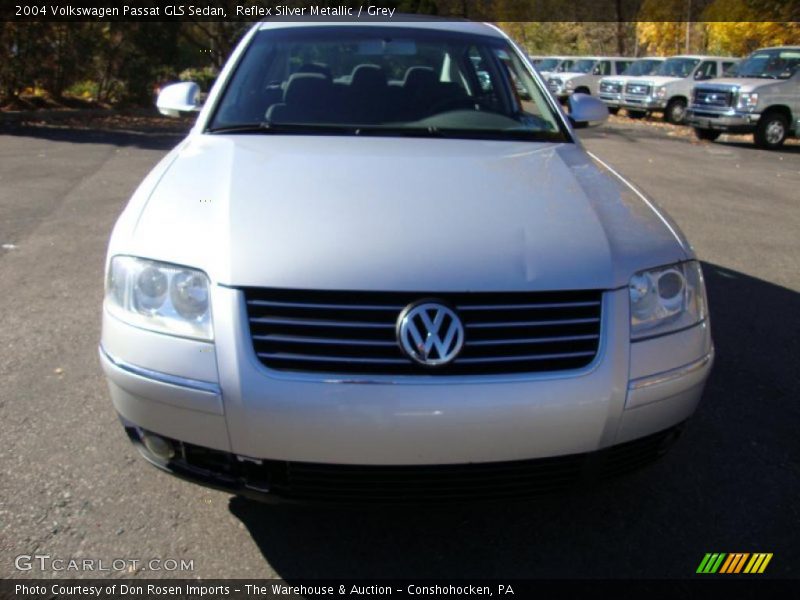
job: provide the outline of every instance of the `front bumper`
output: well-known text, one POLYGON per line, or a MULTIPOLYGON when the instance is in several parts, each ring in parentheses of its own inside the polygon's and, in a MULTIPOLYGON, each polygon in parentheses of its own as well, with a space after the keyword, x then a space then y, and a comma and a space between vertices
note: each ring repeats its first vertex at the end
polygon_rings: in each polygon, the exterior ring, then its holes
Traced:
POLYGON ((346 465, 270 460, 256 460, 171 439, 167 440, 177 452, 170 460, 162 460, 148 451, 143 442, 144 430, 123 420, 126 432, 143 457, 159 469, 188 481, 265 502, 302 502, 348 504, 388 504, 499 500, 578 490, 637 469, 661 457, 677 439, 684 427, 682 423, 651 435, 594 452, 541 459, 453 465, 390 466, 346 465))
POLYGON ((212 290, 216 344, 180 339, 135 329, 105 314, 100 359, 108 379, 113 403, 128 428, 145 430, 179 442, 246 460, 370 467, 487 464, 587 455, 670 429, 689 418, 699 401, 712 361, 712 347, 707 323, 662 338, 630 343, 627 289, 604 293, 601 347, 593 364, 578 371, 517 376, 390 378, 331 377, 271 371, 259 363, 253 352, 242 292, 219 286, 212 290))
POLYGON ((612 93, 600 92, 598 96, 607 106, 613 108, 621 106, 622 102, 622 93, 612 93))
POLYGON ((711 366, 712 345, 707 323, 667 336, 633 343, 629 341, 629 309, 626 289, 603 293, 600 349, 594 361, 583 369, 550 373, 482 376, 379 376, 369 377, 324 375, 274 371, 261 364, 253 352, 243 292, 218 285, 213 290, 215 344, 153 333, 132 327, 105 313, 100 359, 108 379, 114 406, 125 420, 156 434, 196 445, 258 459, 362 465, 427 465, 513 461, 588 453, 661 431, 687 419, 695 409, 711 366), (700 366, 681 376, 664 378, 700 361, 700 366))
POLYGON ((665 99, 661 99, 650 96, 633 96, 625 94, 622 97, 621 107, 626 109, 648 111, 663 111, 666 107, 667 103, 665 99))
POLYGON ((708 129, 734 133, 750 133, 755 131, 760 115, 759 113, 740 112, 733 109, 722 111, 709 110, 708 108, 691 105, 687 112, 687 123, 691 126, 702 129, 708 129))

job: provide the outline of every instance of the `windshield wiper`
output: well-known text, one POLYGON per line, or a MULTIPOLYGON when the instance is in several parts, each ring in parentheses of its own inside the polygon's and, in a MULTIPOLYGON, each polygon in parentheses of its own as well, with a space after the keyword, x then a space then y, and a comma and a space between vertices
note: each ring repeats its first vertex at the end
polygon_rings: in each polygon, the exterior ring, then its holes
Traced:
POLYGON ((435 127, 418 127, 345 125, 266 122, 236 125, 207 129, 208 133, 220 134, 253 133, 267 134, 274 133, 322 133, 356 135, 382 135, 416 137, 442 137, 441 131, 435 127))
POLYGON ((443 137, 443 132, 439 129, 433 126, 427 127, 411 127, 389 126, 357 126, 354 131, 355 135, 369 136, 374 135, 378 136, 383 135, 391 136, 414 137, 443 137))
POLYGON ((444 128, 433 126, 412 127, 369 125, 358 125, 287 124, 262 122, 264 123, 241 124, 208 129, 207 133, 218 134, 294 134, 313 133, 337 135, 430 138, 507 140, 553 141, 554 133, 545 131, 534 131, 523 128, 510 128, 495 130, 490 129, 444 128))
POLYGON ((249 124, 241 124, 226 126, 205 129, 207 133, 221 134, 234 133, 265 133, 265 127, 260 123, 253 123, 249 124))
POLYGON ((206 129, 207 133, 220 134, 267 134, 318 133, 343 134, 355 135, 357 128, 351 126, 301 123, 278 123, 265 121, 260 123, 239 124, 206 129))

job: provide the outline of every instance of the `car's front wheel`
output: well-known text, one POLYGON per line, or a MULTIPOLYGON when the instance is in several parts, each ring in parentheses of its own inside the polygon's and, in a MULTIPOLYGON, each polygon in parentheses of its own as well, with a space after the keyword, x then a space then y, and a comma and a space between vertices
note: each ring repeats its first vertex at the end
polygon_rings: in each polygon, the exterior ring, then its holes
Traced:
POLYGON ((664 115, 667 122, 674 124, 683 124, 685 120, 687 104, 685 100, 677 98, 670 101, 666 107, 664 115))
POLYGON ((754 140, 757 146, 767 149, 776 149, 782 146, 788 134, 788 121, 783 114, 776 112, 771 112, 762 116, 759 121, 754 136, 754 140))
POLYGON ((714 141, 721 135, 721 132, 709 129, 695 128, 694 129, 697 138, 701 140, 714 141))

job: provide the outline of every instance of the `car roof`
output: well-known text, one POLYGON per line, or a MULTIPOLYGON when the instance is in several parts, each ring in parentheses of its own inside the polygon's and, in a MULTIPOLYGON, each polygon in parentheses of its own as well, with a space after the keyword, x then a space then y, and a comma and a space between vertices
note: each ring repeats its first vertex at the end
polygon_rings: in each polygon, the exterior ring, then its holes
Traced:
POLYGON ((800 51, 800 46, 786 45, 788 46, 777 46, 761 48, 753 52, 765 51, 770 50, 785 50, 800 51))
POLYGON ((740 60, 739 58, 730 56, 724 56, 702 55, 693 55, 686 54, 682 55, 676 55, 667 58, 684 58, 706 60, 740 60))
POLYGON ((572 58, 582 59, 589 60, 635 60, 634 58, 621 56, 582 56, 578 57, 569 57, 572 58))
POLYGON ((464 20, 453 20, 437 19, 412 15, 396 15, 393 21, 364 19, 357 22, 350 21, 336 22, 307 19, 298 19, 290 21, 266 20, 259 24, 259 30, 264 30, 303 27, 334 27, 363 26, 385 28, 411 28, 455 32, 494 37, 506 40, 506 35, 498 28, 490 24, 464 20))

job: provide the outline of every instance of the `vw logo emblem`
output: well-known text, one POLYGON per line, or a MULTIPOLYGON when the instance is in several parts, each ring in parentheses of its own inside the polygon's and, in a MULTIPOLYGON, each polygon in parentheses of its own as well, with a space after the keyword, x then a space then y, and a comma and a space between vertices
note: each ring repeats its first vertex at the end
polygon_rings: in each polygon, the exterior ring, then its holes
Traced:
POLYGON ((397 339, 404 353, 414 361, 422 365, 432 367, 445 365, 455 359, 464 344, 464 327, 457 314, 445 305, 434 301, 424 301, 407 307, 399 315, 397 323, 397 339))

